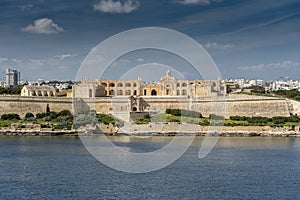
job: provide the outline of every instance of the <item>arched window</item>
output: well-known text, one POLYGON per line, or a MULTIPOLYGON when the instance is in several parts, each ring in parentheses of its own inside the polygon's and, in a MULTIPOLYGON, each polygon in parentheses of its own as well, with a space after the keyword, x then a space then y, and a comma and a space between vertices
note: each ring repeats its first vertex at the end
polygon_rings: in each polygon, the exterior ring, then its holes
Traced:
POLYGON ((105 83, 101 83, 102 86, 107 87, 107 84, 105 83))
POLYGON ((114 90, 110 90, 109 93, 109 95, 115 95, 115 91, 114 90))
POLYGON ((123 87, 123 83, 119 83, 118 82, 117 87, 123 87))
POLYGON ((182 95, 187 95, 187 91, 186 90, 182 90, 182 95))
POLYGON ((131 83, 127 83, 126 82, 125 87, 131 87, 131 83))
POLYGON ((132 109, 134 113, 135 112, 137 111, 137 107, 133 107, 132 109))
POLYGON ((117 95, 123 95, 123 91, 122 90, 118 90, 117 93, 117 95))
POLYGON ((177 94, 179 97, 180 93, 180 90, 177 90, 177 94))
POLYGON ((137 95, 137 91, 135 90, 134 89, 133 95, 137 95))
POLYGON ((92 97, 92 89, 89 89, 89 97, 92 97))
POLYGON ((135 83, 133 83, 133 87, 137 87, 137 84, 135 83))
POLYGON ((187 83, 182 83, 182 87, 187 87, 187 83))
POLYGON ((147 90, 144 90, 144 95, 147 95, 147 90))
POLYGON ((110 87, 115 87, 115 84, 114 83, 110 83, 109 86, 110 87))
POLYGON ((180 83, 177 83, 177 87, 180 87, 180 83))
POLYGON ((126 90, 126 94, 125 92, 126 95, 131 95, 131 91, 130 90, 126 90))
POLYGON ((167 84, 166 86, 167 88, 171 86, 167 84))
POLYGON ((157 91, 153 89, 151 92, 151 96, 156 96, 157 95, 157 91))

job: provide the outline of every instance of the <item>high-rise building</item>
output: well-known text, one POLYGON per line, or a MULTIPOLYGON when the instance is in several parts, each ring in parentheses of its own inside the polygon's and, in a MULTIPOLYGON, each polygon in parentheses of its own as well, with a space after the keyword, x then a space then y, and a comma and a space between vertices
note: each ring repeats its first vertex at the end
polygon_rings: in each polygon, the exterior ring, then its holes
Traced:
POLYGON ((6 68, 6 87, 14 87, 18 85, 20 80, 20 72, 16 71, 18 70, 13 70, 8 68, 7 70, 6 68))

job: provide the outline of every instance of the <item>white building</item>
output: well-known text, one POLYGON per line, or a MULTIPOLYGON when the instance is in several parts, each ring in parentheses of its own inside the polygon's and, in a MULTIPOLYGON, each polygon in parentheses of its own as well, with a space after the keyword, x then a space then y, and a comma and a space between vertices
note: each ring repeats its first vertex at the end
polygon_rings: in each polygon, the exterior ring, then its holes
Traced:
POLYGON ((8 68, 7 70, 6 68, 6 87, 14 87, 18 85, 19 85, 20 79, 20 72, 16 71, 18 70, 13 70, 8 68))

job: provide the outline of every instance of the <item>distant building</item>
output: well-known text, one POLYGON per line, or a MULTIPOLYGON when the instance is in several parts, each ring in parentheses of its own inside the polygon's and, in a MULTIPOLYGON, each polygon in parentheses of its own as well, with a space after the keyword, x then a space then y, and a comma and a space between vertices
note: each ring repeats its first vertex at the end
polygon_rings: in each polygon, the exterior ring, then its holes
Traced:
POLYGON ((168 70, 165 76, 161 78, 158 82, 154 83, 144 83, 141 77, 138 78, 138 80, 101 80, 93 81, 83 80, 80 85, 73 86, 73 96, 76 97, 88 98, 89 97, 112 96, 172 96, 201 97, 221 96, 226 95, 226 85, 219 80, 178 80, 174 77, 171 76, 170 70, 168 70))
POLYGON ((103 85, 98 84, 93 81, 85 80, 84 80, 78 85, 74 85, 72 89, 72 96, 75 97, 86 98, 97 97, 101 97, 105 96, 105 89, 103 85))
POLYGON ((27 85, 23 87, 21 91, 21 96, 55 96, 56 92, 55 88, 52 86, 45 85, 41 86, 29 86, 27 85))
POLYGON ((14 87, 18 85, 19 85, 20 79, 20 72, 16 71, 18 70, 13 70, 8 68, 7 70, 6 68, 6 87, 14 87))

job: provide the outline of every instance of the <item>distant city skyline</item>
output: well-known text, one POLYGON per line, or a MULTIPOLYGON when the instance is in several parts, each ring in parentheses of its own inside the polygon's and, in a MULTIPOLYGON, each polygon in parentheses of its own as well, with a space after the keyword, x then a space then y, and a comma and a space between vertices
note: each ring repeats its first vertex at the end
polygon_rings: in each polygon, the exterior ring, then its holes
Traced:
MULTIPOLYGON (((22 72, 22 80, 34 81, 40 78, 48 80, 74 80, 81 63, 91 49, 110 36, 129 29, 150 26, 170 28, 188 35, 200 43, 209 53, 221 71, 222 79, 231 78, 238 78, 272 80, 277 80, 281 77, 287 77, 291 79, 300 80, 300 42, 299 38, 300 32, 299 26, 300 22, 300 2, 296 0, 275 1, 259 0, 250 1, 242 0, 166 0, 158 1, 136 0, 96 0, 76 1, 56 0, 51 1, 41 0, 12 0, 0 2, 0 74, 2 81, 5 77, 5 68, 11 68, 22 72)), ((119 58, 111 67, 112 73, 117 65, 128 68, 154 62, 169 66, 176 66, 182 74, 187 74, 185 62, 166 56, 161 56, 156 52, 139 52, 119 58)))

